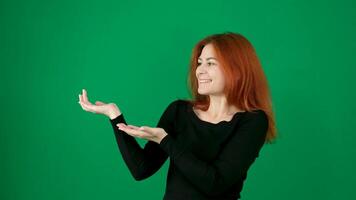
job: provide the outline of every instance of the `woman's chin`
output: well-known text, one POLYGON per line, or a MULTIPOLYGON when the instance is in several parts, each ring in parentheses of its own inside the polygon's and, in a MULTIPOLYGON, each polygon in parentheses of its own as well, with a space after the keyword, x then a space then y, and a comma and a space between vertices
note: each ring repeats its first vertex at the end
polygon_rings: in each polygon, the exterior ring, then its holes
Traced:
POLYGON ((199 90, 198 88, 198 93, 201 95, 209 95, 209 92, 205 90, 199 90))

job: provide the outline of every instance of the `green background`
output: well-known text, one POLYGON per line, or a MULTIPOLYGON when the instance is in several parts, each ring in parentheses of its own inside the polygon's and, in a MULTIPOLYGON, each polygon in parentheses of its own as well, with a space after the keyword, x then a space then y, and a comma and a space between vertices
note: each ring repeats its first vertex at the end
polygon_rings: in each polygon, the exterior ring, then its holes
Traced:
MULTIPOLYGON (((275 144, 264 146, 259 157, 250 169, 242 193, 242 199, 256 200, 263 199, 279 200, 322 199, 356 199, 355 187, 356 183, 355 165, 356 161, 355 136, 355 86, 356 18, 355 0, 310 1, 207 1, 90 1, 56 0, 48 1, 0 0, 0 15, 1 122, 0 131, 0 200, 44 199, 162 199, 169 161, 152 177, 140 182, 134 180, 123 161, 115 141, 113 131, 107 117, 83 111, 78 103, 78 95, 83 87, 87 89, 89 98, 93 103, 97 100, 116 103, 124 114, 129 124, 155 126, 167 104, 178 98, 190 98, 186 82, 191 51, 196 42, 208 35, 230 31, 243 34, 254 45, 268 79, 272 95, 279 137, 275 144)), ((140 139, 141 146, 146 142, 140 139)))

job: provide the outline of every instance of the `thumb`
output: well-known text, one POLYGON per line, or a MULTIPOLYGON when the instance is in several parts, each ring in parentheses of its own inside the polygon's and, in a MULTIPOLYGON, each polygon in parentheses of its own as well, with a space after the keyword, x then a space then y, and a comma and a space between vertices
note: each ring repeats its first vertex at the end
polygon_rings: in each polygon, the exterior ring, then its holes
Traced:
POLYGON ((105 103, 100 101, 96 101, 95 104, 98 105, 104 105, 105 103))

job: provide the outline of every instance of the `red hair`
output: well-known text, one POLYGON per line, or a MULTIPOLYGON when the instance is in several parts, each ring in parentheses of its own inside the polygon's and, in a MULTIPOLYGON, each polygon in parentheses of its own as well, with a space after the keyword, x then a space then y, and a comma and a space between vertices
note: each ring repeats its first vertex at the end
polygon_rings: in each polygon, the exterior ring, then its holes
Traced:
POLYGON ((196 71, 199 57, 204 46, 211 43, 216 53, 216 55, 225 78, 225 85, 224 92, 228 105, 233 105, 240 109, 250 111, 259 109, 264 111, 268 117, 269 125, 266 138, 266 142, 271 143, 276 137, 276 130, 271 98, 266 77, 262 68, 260 62, 252 45, 245 37, 237 33, 228 32, 224 33, 211 35, 206 37, 197 43, 193 49, 190 64, 190 69, 188 77, 188 83, 194 100, 187 100, 195 107, 205 111, 208 109, 210 100, 208 95, 200 95, 197 90, 198 86, 198 81, 196 77, 196 71))

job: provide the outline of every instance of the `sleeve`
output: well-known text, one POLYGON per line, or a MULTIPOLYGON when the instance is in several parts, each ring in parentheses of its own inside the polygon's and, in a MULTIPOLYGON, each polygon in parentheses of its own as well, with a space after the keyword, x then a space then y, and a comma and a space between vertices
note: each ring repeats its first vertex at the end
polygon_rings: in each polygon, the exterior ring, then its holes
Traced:
MULTIPOLYGON (((160 145, 152 141, 148 141, 142 149, 134 137, 128 134, 121 130, 116 126, 118 123, 122 123, 127 124, 123 114, 122 114, 113 119, 109 119, 113 129, 117 144, 121 153, 122 157, 135 180, 139 181, 147 178, 154 174, 164 163, 167 160, 168 156, 159 146, 160 145)), ((175 102, 172 102, 166 109, 160 118, 157 127, 163 128, 167 131, 172 129, 172 122, 173 112, 175 108, 175 102)))
POLYGON ((257 112, 257 114, 251 114, 243 120, 241 125, 233 136, 228 141, 217 158, 212 162, 208 163, 197 158, 192 153, 181 148, 176 143, 175 139, 168 135, 163 138, 159 145, 169 155, 176 166, 188 180, 202 192, 210 196, 222 194, 227 190, 235 183, 242 178, 256 158, 265 141, 268 125, 268 118, 264 112, 257 112))

